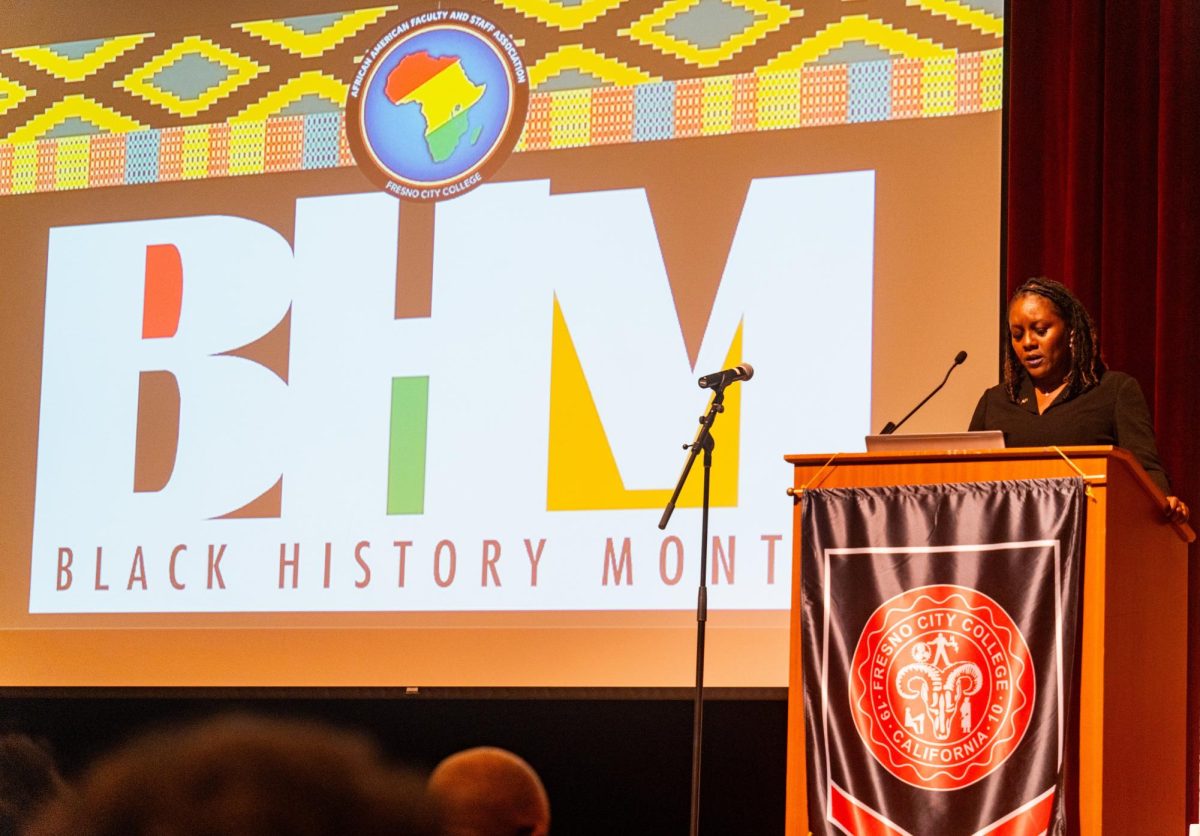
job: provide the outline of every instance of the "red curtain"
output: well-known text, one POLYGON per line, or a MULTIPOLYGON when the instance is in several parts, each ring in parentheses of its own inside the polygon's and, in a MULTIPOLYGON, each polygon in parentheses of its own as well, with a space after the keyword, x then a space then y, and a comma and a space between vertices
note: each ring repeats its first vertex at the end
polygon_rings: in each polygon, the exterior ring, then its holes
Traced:
MULTIPOLYGON (((1107 364, 1137 376, 1152 406, 1160 450, 1175 492, 1193 507, 1193 525, 1200 525, 1200 289, 1200 4, 1194 0, 1010 0, 1007 22, 1008 82, 1006 283, 1009 294, 1024 279, 1038 274, 1060 279, 1072 287, 1096 317, 1107 364)), ((1196 821, 1200 768, 1200 549, 1191 550, 1189 612, 1188 821, 1196 821)))

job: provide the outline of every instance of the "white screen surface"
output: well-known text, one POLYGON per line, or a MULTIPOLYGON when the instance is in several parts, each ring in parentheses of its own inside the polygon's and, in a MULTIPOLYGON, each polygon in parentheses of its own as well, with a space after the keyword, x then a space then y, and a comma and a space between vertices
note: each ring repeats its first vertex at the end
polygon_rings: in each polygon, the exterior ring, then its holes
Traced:
POLYGON ((822 3, 794 3, 746 49, 721 51, 720 24, 654 23, 655 4, 643 2, 578 25, 486 3, 477 10, 511 32, 529 71, 530 107, 514 152, 475 190, 433 205, 396 201, 359 173, 344 141, 344 92, 371 46, 411 9, 260 10, 214 7, 190 18, 137 8, 49 24, 5 45, 0 76, 23 89, 0 116, 0 212, 6 225, 5 426, 2 647, 12 684, 217 684, 688 685, 699 565, 699 466, 666 532, 656 527, 708 399, 698 376, 749 361, 755 378, 731 386, 716 427, 709 571, 713 684, 784 683, 793 535, 785 453, 856 450, 871 430, 907 411, 939 378, 960 347, 973 359, 906 429, 960 429, 993 371, 999 172, 999 35, 916 8, 863 20, 822 3), (922 31, 941 51, 915 47, 898 32, 922 31), (642 68, 627 75, 586 50, 642 68), (610 137, 613 119, 631 133, 610 137))

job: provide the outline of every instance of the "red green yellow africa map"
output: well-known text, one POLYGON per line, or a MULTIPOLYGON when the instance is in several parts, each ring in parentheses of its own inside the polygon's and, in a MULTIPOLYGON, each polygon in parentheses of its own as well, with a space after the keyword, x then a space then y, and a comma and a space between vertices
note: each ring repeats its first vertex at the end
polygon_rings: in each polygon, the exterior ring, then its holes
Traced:
MULTIPOLYGON (((458 57, 449 55, 434 57, 424 50, 404 57, 388 75, 384 94, 395 105, 418 103, 425 125, 425 139, 430 155, 435 162, 445 161, 453 154, 468 129, 468 112, 480 99, 486 90, 486 84, 475 84, 467 75, 458 57)), ((478 125, 469 141, 474 142, 483 127, 478 125)))

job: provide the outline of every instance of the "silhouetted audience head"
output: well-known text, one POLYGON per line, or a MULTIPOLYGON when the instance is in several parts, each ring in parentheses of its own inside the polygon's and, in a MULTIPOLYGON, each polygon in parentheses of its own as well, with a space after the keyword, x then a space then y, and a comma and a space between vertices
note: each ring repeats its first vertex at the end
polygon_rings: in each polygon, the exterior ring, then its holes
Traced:
POLYGON ((546 836, 550 829, 550 808, 548 796, 536 772, 521 758, 506 750, 490 747, 478 747, 454 754, 442 761, 430 776, 428 789, 442 817, 444 836, 546 836))
POLYGON ((16 836, 41 806, 61 795, 65 786, 52 756, 46 749, 27 736, 20 734, 0 734, 0 836, 16 836))
POLYGON ((313 723, 230 716, 175 730, 147 735, 95 763, 81 781, 75 796, 53 807, 28 833, 37 836, 429 836, 438 832, 420 775, 388 765, 368 738, 313 723))

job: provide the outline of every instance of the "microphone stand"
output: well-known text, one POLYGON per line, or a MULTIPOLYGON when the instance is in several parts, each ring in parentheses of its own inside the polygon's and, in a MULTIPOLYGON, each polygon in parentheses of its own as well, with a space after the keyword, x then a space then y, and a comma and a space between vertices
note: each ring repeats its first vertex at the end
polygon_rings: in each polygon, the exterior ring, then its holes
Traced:
POLYGON ((707 556, 710 495, 710 475, 714 442, 711 431, 717 415, 723 411, 724 391, 727 381, 713 386, 713 395, 708 413, 700 418, 700 428, 693 443, 683 446, 690 451, 677 484, 658 525, 660 530, 666 528, 691 469, 699 453, 703 451, 703 480, 701 526, 700 574, 696 614, 697 622, 692 767, 691 783, 690 836, 699 836, 701 757, 703 732, 704 660, 707 613, 707 556))

